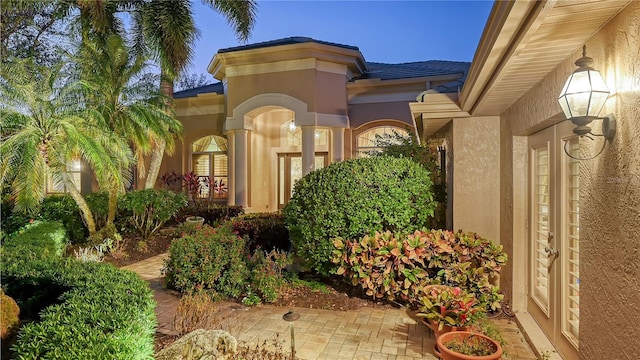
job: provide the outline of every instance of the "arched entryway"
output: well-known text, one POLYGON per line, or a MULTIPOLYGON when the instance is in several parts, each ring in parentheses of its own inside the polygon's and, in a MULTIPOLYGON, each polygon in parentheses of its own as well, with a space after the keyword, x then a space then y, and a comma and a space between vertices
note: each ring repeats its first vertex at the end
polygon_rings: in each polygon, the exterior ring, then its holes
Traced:
POLYGON ((296 180, 317 168, 325 166, 330 162, 343 160, 344 156, 344 129, 349 126, 346 116, 322 114, 307 111, 307 104, 286 94, 263 94, 251 98, 237 106, 225 124, 226 135, 229 140, 230 172, 230 194, 229 203, 245 206, 250 211, 274 211, 286 204, 291 195, 292 188, 296 180))

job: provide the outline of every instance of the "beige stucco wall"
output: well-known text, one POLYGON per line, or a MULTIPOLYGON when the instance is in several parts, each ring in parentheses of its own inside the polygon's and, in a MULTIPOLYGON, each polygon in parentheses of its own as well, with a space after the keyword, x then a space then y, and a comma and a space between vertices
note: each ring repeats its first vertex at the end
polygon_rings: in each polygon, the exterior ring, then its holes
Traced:
POLYGON ((229 116, 236 115, 231 113, 238 105, 255 96, 270 93, 275 93, 289 95, 307 104, 307 111, 328 114, 345 115, 347 111, 346 76, 344 75, 320 71, 313 69, 306 69, 283 72, 274 72, 228 77, 227 107, 229 112, 229 116))
POLYGON ((349 104, 349 119, 351 128, 356 129, 369 122, 378 120, 391 119, 397 120, 403 122, 407 127, 414 128, 414 122, 407 101, 398 101, 394 102, 375 103, 357 104, 349 104))
MULTIPOLYGON (((580 202, 580 359, 636 359, 640 353, 637 326, 640 320, 640 185, 640 87, 640 2, 632 2, 623 11, 587 42, 588 55, 594 59, 594 67, 600 70, 612 93, 602 114, 613 112, 618 120, 618 129, 615 139, 607 145, 602 155, 592 160, 580 162, 581 185, 580 202)), ((509 209, 518 201, 516 192, 511 200, 509 192, 521 187, 512 180, 516 170, 512 164, 518 155, 513 156, 511 135, 528 134, 550 118, 557 118, 560 111, 556 98, 569 73, 575 69, 573 62, 582 55, 577 50, 528 92, 501 116, 505 132, 501 138, 501 149, 508 152, 501 159, 502 208, 506 210, 501 213, 503 241, 513 242, 518 249, 518 242, 527 240, 507 236, 515 230, 507 220, 520 217, 509 209)), ((597 152, 600 142, 584 140, 580 143, 585 154, 597 152)), ((599 133, 598 125, 593 128, 599 133)))
POLYGON ((453 157, 453 166, 456 170, 453 174, 453 230, 461 229, 465 231, 473 231, 484 237, 492 240, 496 243, 500 243, 500 148, 497 140, 500 135, 500 120, 498 116, 492 117, 475 117, 454 119, 452 128, 453 146, 455 150, 453 157))

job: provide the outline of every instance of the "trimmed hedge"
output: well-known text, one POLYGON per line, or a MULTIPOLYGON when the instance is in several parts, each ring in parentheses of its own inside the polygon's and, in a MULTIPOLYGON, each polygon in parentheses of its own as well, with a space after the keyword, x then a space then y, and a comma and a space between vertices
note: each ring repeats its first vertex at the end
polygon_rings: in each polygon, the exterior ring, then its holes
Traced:
POLYGON ((295 253, 321 274, 329 275, 338 268, 331 262, 332 238, 339 237, 354 239, 378 231, 406 232, 425 227, 434 210, 436 204, 432 198, 430 173, 409 158, 375 157, 354 159, 332 164, 327 167, 312 172, 304 177, 296 184, 293 197, 284 209, 285 222, 288 226, 295 253))
POLYGON ((15 299, 21 309, 21 317, 29 322, 19 329, 17 342, 11 349, 15 358, 22 359, 99 359, 107 356, 111 359, 153 359, 155 326, 155 302, 151 291, 146 283, 135 273, 118 269, 109 264, 90 262, 84 263, 71 258, 60 257, 66 241, 62 224, 55 222, 35 222, 2 246, 2 267, 0 272, 4 292, 15 299))
POLYGON ((238 235, 247 239, 247 244, 250 254, 257 249, 268 251, 275 250, 289 251, 291 247, 291 243, 289 239, 289 233, 286 227, 283 215, 279 213, 254 213, 240 216, 229 221, 238 235))
POLYGON ((4 251, 2 271, 3 286, 7 294, 13 297, 19 304, 23 314, 34 321, 27 324, 19 330, 17 343, 11 348, 16 358, 23 359, 100 359, 106 356, 111 359, 153 359, 155 330, 156 326, 153 295, 147 284, 132 272, 118 269, 108 264, 88 262, 84 263, 68 258, 49 257, 34 259, 10 251, 4 251))
POLYGON ((166 281, 168 285, 179 291, 187 293, 197 292, 203 290, 212 290, 223 297, 239 297, 244 290, 244 280, 248 278, 249 271, 245 262, 245 240, 233 232, 230 226, 222 226, 215 228, 205 225, 190 233, 185 233, 181 238, 173 240, 169 249, 169 257, 165 263, 166 281))
POLYGON ((16 253, 30 254, 34 257, 45 257, 52 256, 61 257, 64 253, 68 239, 62 223, 55 221, 35 221, 29 224, 11 236, 12 237, 3 243, 3 247, 6 251, 10 251, 16 253))

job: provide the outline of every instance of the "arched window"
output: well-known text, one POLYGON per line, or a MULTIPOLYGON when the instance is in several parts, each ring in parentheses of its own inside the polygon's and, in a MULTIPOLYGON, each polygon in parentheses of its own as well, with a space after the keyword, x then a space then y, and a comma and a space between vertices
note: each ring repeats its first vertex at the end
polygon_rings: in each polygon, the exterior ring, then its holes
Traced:
POLYGON ((380 143, 382 141, 389 143, 400 143, 401 139, 398 137, 407 137, 411 135, 406 129, 393 126, 378 126, 380 127, 375 127, 363 132, 356 137, 356 144, 357 148, 356 151, 357 157, 369 156, 373 152, 381 150, 380 143))
POLYGON ((192 166, 191 170, 197 175, 200 181, 198 196, 200 198, 211 198, 215 199, 222 198, 227 198, 228 182, 227 138, 215 135, 212 135, 203 137, 192 143, 192 166))

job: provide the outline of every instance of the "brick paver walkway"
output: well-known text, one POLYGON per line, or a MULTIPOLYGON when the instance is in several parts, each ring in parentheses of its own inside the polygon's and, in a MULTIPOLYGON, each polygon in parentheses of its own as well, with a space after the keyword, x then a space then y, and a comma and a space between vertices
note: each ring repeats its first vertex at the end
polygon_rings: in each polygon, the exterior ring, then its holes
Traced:
MULTIPOLYGON (((414 318, 411 313, 400 309, 375 309, 365 308, 349 312, 316 309, 288 308, 265 305, 254 307, 246 307, 233 303, 218 303, 218 314, 225 319, 225 328, 240 341, 252 344, 256 344, 275 339, 282 342, 283 349, 288 350, 290 346, 290 324, 281 318, 290 309, 300 314, 300 318, 293 323, 295 333, 296 357, 301 360, 342 359, 395 360, 438 359, 433 354, 435 339, 428 329, 414 318)), ((157 304, 158 332, 173 334, 173 320, 180 294, 162 288, 162 276, 160 272, 163 262, 167 255, 164 254, 124 267, 137 273, 151 284, 157 304)), ((516 324, 507 320, 496 320, 510 346, 506 349, 511 359, 524 360, 532 360, 536 358, 524 339, 516 324)))

